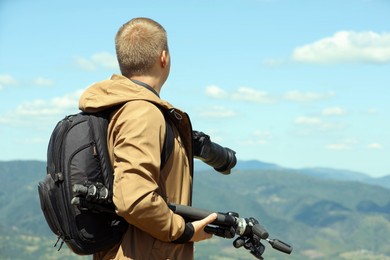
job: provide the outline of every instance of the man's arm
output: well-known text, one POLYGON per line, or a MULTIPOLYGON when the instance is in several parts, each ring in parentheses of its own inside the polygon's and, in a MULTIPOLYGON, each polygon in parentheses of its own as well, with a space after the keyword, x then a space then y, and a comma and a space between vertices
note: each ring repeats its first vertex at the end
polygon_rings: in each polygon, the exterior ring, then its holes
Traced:
POLYGON ((161 153, 165 136, 165 120, 160 110, 154 105, 146 101, 131 101, 118 111, 116 117, 114 133, 114 194, 113 198, 118 214, 123 217, 131 224, 160 240, 170 242, 168 241, 182 240, 184 243, 191 239, 193 233, 186 226, 184 219, 170 210, 165 201, 158 193, 158 183, 160 176, 161 153))

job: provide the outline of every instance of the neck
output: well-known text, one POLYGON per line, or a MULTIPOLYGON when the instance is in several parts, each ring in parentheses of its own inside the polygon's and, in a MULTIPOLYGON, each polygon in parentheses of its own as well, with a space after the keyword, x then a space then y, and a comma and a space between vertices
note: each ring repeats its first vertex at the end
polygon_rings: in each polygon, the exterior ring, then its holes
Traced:
POLYGON ((133 78, 129 80, 133 81, 132 82, 136 84, 144 87, 151 91, 159 97, 159 93, 157 93, 157 91, 149 85, 144 82, 137 80, 133 78))
POLYGON ((160 81, 160 78, 152 76, 153 75, 143 75, 141 76, 135 76, 131 77, 131 79, 139 81, 145 83, 151 87, 159 94, 160 94, 160 92, 162 85, 160 81))

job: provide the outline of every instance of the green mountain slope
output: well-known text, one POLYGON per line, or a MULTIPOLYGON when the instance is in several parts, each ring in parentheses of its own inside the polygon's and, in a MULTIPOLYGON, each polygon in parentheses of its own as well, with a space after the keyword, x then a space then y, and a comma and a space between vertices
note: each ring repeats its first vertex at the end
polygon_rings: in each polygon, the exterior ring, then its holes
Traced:
MULTIPOLYGON (((288 257, 291 259, 308 259, 317 255, 324 259, 342 259, 346 255, 353 255, 352 259, 360 259, 356 254, 362 254, 362 259, 368 259, 368 254, 382 260, 385 254, 390 258, 390 202, 389 189, 356 182, 319 179, 286 171, 252 171, 237 172, 228 176, 224 176, 209 172, 199 172, 195 178, 195 206, 211 208, 217 204, 225 208, 220 211, 235 210, 245 217, 249 216, 258 217, 260 221, 269 231, 270 237, 275 236, 290 243, 294 246, 294 254, 288 257)), ((286 256, 279 254, 275 255, 275 260, 286 256)), ((266 254, 271 253, 272 249, 268 247, 266 254)))
MULTIPOLYGON (((261 169, 247 170, 237 170, 230 175, 225 176, 211 170, 197 171, 194 178, 194 199, 193 206, 219 212, 235 211, 242 217, 255 217, 270 232, 270 238, 278 238, 292 245, 294 249, 292 255, 286 255, 275 250, 266 242, 265 259, 390 259, 390 189, 352 181, 328 180, 309 176, 284 169, 276 169, 270 170, 261 169)), ((45 163, 34 161, 14 161, 12 162, 0 162, 0 182, 3 186, 0 192, 0 259, 90 259, 90 257, 79 257, 72 255, 65 246, 58 252, 53 246, 57 239, 47 227, 40 209, 36 183, 45 176, 45 163)), ((215 237, 211 240, 196 244, 196 259, 255 259, 246 249, 235 249, 232 245, 233 240, 215 237)))

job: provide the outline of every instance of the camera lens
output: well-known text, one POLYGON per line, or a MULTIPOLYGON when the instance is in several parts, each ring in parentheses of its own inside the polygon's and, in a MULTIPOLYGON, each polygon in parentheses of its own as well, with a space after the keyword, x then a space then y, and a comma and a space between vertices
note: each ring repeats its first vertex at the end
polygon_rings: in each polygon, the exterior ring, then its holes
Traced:
POLYGON ((228 148, 223 147, 211 141, 209 136, 203 133, 204 132, 193 131, 194 151, 194 156, 212 167, 217 171, 223 174, 230 174, 231 169, 236 165, 236 160, 235 151, 228 148))

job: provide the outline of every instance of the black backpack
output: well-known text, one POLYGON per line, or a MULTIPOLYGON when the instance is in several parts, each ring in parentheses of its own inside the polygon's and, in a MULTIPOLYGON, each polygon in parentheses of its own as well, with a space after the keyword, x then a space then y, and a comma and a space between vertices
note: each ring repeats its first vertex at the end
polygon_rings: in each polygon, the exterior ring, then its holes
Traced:
MULTIPOLYGON (((75 253, 81 255, 87 255, 111 248, 120 241, 128 225, 124 219, 115 214, 114 207, 112 202, 113 168, 111 164, 107 147, 107 136, 108 118, 113 109, 97 113, 80 113, 67 116, 56 125, 49 141, 47 155, 47 176, 38 184, 38 191, 42 210, 47 223, 52 231, 58 238, 54 246, 62 239, 60 249, 64 242, 75 253)), ((161 168, 163 167, 171 152, 173 145, 173 134, 168 118, 168 111, 160 108, 165 118, 167 128, 163 151, 161 157, 161 168)))

